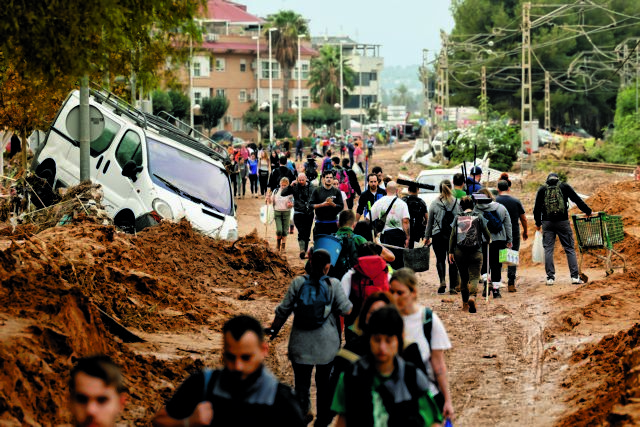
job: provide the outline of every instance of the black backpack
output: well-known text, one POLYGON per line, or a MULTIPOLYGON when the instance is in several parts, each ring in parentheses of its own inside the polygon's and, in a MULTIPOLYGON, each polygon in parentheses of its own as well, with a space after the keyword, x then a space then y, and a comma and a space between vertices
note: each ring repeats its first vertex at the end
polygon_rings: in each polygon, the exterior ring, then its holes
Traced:
POLYGON ((345 234, 343 235, 336 235, 334 236, 340 239, 341 246, 341 250, 337 260, 335 266, 332 266, 329 272, 329 276, 336 278, 340 281, 345 274, 350 269, 356 265, 358 258, 354 235, 349 236, 345 234))
POLYGON ((442 203, 445 213, 440 224, 440 229, 442 233, 446 233, 443 235, 448 238, 451 234, 452 228, 452 224, 455 218, 454 211, 457 205, 457 198, 451 210, 446 210, 446 204, 442 203))
POLYGON ((313 160, 308 160, 306 164, 305 170, 305 174, 310 182, 316 179, 318 175, 317 170, 317 165, 315 161, 313 160))
POLYGON ((330 315, 332 306, 332 292, 330 278, 327 276, 323 276, 318 280, 311 279, 309 276, 304 276, 305 280, 299 290, 294 306, 294 323, 296 327, 305 330, 311 330, 316 329, 322 326, 330 315))
POLYGON ((412 238, 422 238, 425 233, 426 226, 423 221, 428 210, 425 202, 418 197, 412 196, 408 196, 402 200, 404 200, 408 207, 410 218, 410 230, 412 238))
POLYGON ((503 228, 503 223, 497 212, 498 211, 483 211, 483 217, 488 221, 487 226, 488 229, 492 234, 496 234, 501 232, 503 228))

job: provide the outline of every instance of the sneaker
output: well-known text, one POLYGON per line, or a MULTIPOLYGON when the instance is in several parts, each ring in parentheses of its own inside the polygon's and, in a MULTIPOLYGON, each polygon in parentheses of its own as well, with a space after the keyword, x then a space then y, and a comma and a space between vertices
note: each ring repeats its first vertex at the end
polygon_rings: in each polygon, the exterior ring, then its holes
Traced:
POLYGON ((446 286, 440 286, 437 291, 438 295, 444 295, 446 292, 446 286))
POLYGON ((550 286, 554 285, 554 279, 552 278, 547 278, 546 283, 547 286, 550 286))
POLYGON ((509 293, 513 293, 517 292, 515 285, 508 285, 508 291, 509 293))
POLYGON ((501 293, 500 295, 500 290, 498 289, 494 289, 493 292, 493 297, 494 299, 498 298, 502 298, 501 293))
POLYGON ((456 295, 459 293, 454 289, 450 289, 449 292, 450 295, 456 295))
POLYGON ((571 283, 575 285, 580 285, 586 283, 579 277, 574 277, 571 279, 571 283))
POLYGON ((469 313, 475 313, 477 312, 475 300, 474 298, 470 298, 468 302, 469 309, 469 313))

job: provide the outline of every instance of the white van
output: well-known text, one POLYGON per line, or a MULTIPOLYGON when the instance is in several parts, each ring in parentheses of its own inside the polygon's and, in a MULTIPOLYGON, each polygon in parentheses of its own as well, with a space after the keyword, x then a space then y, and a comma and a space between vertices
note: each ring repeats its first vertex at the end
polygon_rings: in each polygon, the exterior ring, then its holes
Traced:
MULTIPOLYGON (((117 226, 128 231, 139 230, 149 224, 149 218, 179 219, 184 216, 191 222, 194 228, 211 237, 234 240, 238 235, 234 201, 229 177, 225 167, 228 156, 224 147, 213 145, 208 146, 193 138, 194 133, 182 131, 167 121, 139 111, 112 94, 91 90, 90 96, 91 135, 90 147, 90 181, 102 185, 104 196, 103 204, 117 226)), ((57 115, 47 134, 45 142, 36 159, 36 174, 49 182, 53 188, 77 185, 80 181, 80 154, 78 137, 79 91, 75 90, 69 95, 57 115)))

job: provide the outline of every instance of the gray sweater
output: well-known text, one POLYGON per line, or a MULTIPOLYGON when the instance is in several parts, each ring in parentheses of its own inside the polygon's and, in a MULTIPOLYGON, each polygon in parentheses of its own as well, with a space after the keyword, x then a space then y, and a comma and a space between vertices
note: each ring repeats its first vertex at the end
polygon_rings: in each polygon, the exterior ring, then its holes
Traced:
MULTIPOLYGON (((346 296, 339 280, 331 277, 332 301, 332 313, 321 327, 311 330, 305 330, 297 328, 294 321, 290 336, 288 348, 289 358, 292 362, 306 365, 327 364, 333 360, 340 347, 340 340, 337 327, 336 316, 348 313, 353 305, 346 296)), ((294 306, 301 287, 305 280, 304 276, 299 276, 293 279, 284 298, 275 311, 277 317, 287 319, 293 312, 294 306)))
MULTIPOLYGON (((445 214, 445 206, 447 211, 451 211, 453 209, 454 218, 461 213, 459 202, 460 201, 452 197, 452 201, 444 201, 439 198, 434 200, 429 207, 429 213, 428 222, 426 230, 426 238, 430 238, 435 235, 439 234, 441 230, 441 223, 445 214)), ((449 236, 446 236, 448 241, 449 236)))
POLYGON ((474 208, 473 213, 483 216, 484 212, 493 211, 497 213, 503 224, 502 230, 498 233, 491 233, 491 241, 505 241, 508 243, 512 243, 512 225, 510 216, 506 208, 502 205, 493 201, 488 204, 477 204, 474 208))

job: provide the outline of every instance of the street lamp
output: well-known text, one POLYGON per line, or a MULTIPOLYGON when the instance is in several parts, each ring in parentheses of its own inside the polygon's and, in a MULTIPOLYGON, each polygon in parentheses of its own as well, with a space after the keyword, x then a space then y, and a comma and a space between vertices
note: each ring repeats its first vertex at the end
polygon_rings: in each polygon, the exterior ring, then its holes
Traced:
POLYGON ((340 61, 339 65, 340 81, 340 130, 342 135, 344 133, 343 124, 343 107, 344 103, 343 94, 344 90, 343 73, 343 45, 344 41, 342 39, 340 42, 340 57, 339 55, 340 61))
POLYGON ((190 127, 194 129, 194 117, 193 110, 195 106, 194 104, 193 81, 193 48, 192 37, 190 34, 189 39, 189 47, 190 51, 189 62, 189 79, 190 101, 190 127))
POLYGON ((298 103, 297 101, 298 107, 298 137, 301 138, 302 136, 302 106, 301 83, 301 39, 305 37, 305 35, 298 35, 298 103))
POLYGON ((277 28, 273 27, 268 29, 269 50, 268 48, 269 60, 269 132, 270 144, 274 141, 273 117, 273 99, 272 68, 273 70, 272 61, 272 32, 278 30, 277 28))
MULTIPOLYGON (((251 38, 257 41, 257 50, 256 48, 257 56, 257 65, 256 67, 257 71, 257 75, 256 80, 257 78, 256 89, 256 105, 260 105, 260 86, 261 74, 260 51, 260 25, 258 25, 258 35, 251 38)), ((258 131, 258 143, 262 142, 261 141, 261 133, 259 128, 258 131)))

